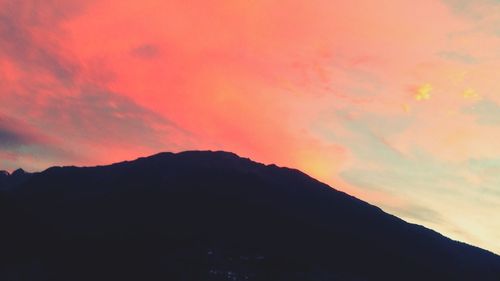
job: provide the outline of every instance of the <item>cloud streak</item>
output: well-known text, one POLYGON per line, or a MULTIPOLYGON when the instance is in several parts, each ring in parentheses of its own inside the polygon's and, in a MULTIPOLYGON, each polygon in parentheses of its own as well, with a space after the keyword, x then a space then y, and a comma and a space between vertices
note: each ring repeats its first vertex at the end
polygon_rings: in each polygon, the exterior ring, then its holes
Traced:
MULTIPOLYGON (((6 157, 11 162, 3 165, 11 169, 14 165, 42 169, 49 165, 99 163, 104 163, 155 152, 159 150, 179 150, 179 142, 185 145, 192 143, 192 134, 176 125, 165 117, 138 104, 129 97, 116 93, 105 84, 108 75, 102 65, 97 65, 91 61, 82 62, 65 44, 71 39, 63 25, 67 22, 81 15, 92 2, 84 1, 49 1, 42 3, 38 1, 22 0, 15 4, 9 1, 1 1, 0 24, 1 70, 3 74, 0 80, 3 93, 0 97, 0 109, 7 114, 16 118, 5 118, 0 127, 0 141, 6 157)), ((144 57, 151 57, 155 51, 152 46, 144 45, 136 50, 137 55, 144 57)))
POLYGON ((0 149, 6 150, 11 149, 16 149, 23 146, 37 144, 44 144, 47 142, 46 139, 32 129, 27 129, 27 124, 24 124, 20 121, 4 116, 0 116, 0 149))

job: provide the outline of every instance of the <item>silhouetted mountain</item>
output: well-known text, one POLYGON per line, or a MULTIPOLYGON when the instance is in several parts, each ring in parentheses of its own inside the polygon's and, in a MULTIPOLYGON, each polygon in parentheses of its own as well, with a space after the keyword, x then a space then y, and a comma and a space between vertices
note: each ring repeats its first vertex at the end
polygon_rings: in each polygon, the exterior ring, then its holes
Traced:
POLYGON ((22 169, 17 169, 11 174, 10 175, 7 171, 1 170, 0 171, 0 190, 5 189, 21 184, 32 176, 32 174, 26 172, 22 169))
POLYGON ((369 204, 336 190, 296 170, 256 163, 228 152, 205 152, 164 153, 132 161, 97 167, 55 167, 33 175, 25 181, 0 193, 0 213, 2 221, 0 261, 0 280, 172 280, 259 280, 263 281, 380 280, 463 280, 500 281, 500 257, 481 249, 451 240, 424 227, 407 223, 369 204))

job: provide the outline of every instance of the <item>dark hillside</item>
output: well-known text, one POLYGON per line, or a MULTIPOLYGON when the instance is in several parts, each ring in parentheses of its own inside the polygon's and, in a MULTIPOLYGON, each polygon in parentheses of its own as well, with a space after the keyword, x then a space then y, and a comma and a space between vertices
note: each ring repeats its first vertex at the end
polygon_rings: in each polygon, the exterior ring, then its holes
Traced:
POLYGON ((0 213, 3 222, 0 258, 0 280, 229 280, 296 281, 311 280, 469 280, 500 281, 500 258, 490 252, 451 240, 433 231, 417 225, 409 224, 375 207, 321 183, 296 170, 256 163, 227 152, 192 151, 175 154, 163 153, 133 161, 106 166, 84 168, 70 167, 54 167, 35 175, 0 194, 0 213))

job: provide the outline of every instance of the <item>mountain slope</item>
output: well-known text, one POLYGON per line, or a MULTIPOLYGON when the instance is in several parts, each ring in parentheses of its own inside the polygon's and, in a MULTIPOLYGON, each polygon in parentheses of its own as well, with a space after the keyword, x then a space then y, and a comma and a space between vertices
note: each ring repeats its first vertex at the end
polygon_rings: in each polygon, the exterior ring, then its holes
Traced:
POLYGON ((29 178, 34 174, 25 172, 23 169, 17 169, 11 174, 5 171, 1 170, 0 171, 0 190, 5 189, 21 184, 29 179, 29 178))
POLYGON ((83 168, 71 167, 55 167, 32 176, 23 183, 0 193, 0 214, 6 226, 0 237, 5 250, 0 253, 0 280, 287 280, 500 280, 500 258, 492 253, 452 240, 423 227, 407 223, 347 194, 335 190, 296 170, 256 163, 227 152, 192 151, 175 154, 165 153, 107 166, 83 168))

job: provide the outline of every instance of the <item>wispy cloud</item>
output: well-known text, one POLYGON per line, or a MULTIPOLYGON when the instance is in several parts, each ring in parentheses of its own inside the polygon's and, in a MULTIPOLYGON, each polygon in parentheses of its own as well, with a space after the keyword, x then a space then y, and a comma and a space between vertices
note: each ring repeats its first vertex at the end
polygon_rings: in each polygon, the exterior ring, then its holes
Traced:
MULTIPOLYGON (((185 145, 193 141, 192 134, 176 125, 165 117, 138 104, 129 97, 119 94, 108 88, 103 78, 105 67, 96 67, 91 61, 83 62, 66 45, 71 38, 63 26, 66 22, 81 15, 92 2, 88 1, 63 2, 54 0, 43 2, 28 0, 22 0, 15 3, 7 1, 0 2, 0 49, 4 75, 0 79, 0 83, 3 92, 0 98, 0 109, 12 118, 3 117, 0 127, 0 144, 5 153, 9 153, 9 164, 2 164, 10 168, 16 165, 40 169, 52 165, 86 163, 92 159, 98 159, 101 155, 108 154, 106 162, 119 160, 161 150, 179 150, 180 143, 185 145), (136 152, 127 155, 126 151, 132 150, 136 152)), ((135 50, 136 55, 151 56, 157 51, 153 46, 144 45, 135 50)))
POLYGON ((472 115, 476 119, 478 123, 482 125, 495 126, 500 126, 500 105, 492 100, 481 100, 461 109, 464 113, 472 115))

